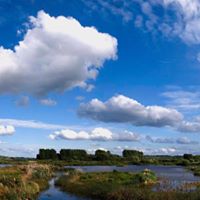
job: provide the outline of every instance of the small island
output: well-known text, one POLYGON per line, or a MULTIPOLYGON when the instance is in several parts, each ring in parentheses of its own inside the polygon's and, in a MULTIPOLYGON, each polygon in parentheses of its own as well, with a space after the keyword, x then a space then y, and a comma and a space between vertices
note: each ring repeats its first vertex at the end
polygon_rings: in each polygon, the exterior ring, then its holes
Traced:
MULTIPOLYGON (((79 196, 88 197, 92 199, 128 199, 123 194, 126 189, 127 193, 129 189, 135 189, 140 190, 139 189, 144 187, 148 188, 157 182, 157 178, 155 173, 147 169, 139 173, 121 172, 116 171, 108 172, 102 172, 84 173, 77 171, 70 171, 61 177, 56 181, 56 185, 63 190, 79 196), (120 195, 120 191, 122 192, 120 195), (121 197, 118 196, 121 195, 121 197)), ((135 196, 135 192, 129 192, 129 196, 135 196)), ((130 199, 134 199, 133 197, 130 199)))

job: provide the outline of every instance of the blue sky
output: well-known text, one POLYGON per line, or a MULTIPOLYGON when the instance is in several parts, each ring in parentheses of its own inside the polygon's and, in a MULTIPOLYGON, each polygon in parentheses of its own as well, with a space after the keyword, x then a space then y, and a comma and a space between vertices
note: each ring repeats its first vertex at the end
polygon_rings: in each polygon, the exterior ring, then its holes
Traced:
POLYGON ((53 1, 47 0, 42 1, 36 0, 0 0, 0 46, 0 103, 1 107, 0 124, 0 154, 12 156, 35 156, 39 148, 54 148, 58 150, 62 148, 82 148, 91 153, 100 148, 107 149, 119 155, 124 148, 143 150, 145 154, 170 154, 174 155, 186 153, 199 154, 200 130, 200 85, 199 81, 200 67, 200 0, 194 0, 107 0, 72 0, 68 1, 60 0, 53 1))

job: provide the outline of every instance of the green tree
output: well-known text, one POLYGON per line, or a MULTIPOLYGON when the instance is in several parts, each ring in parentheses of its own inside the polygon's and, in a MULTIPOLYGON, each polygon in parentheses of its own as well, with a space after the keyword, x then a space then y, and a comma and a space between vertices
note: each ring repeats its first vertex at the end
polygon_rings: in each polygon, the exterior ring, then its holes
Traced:
POLYGON ((87 160, 88 156, 87 152, 85 150, 77 149, 61 149, 60 152, 60 159, 63 160, 87 160))
POLYGON ((37 154, 37 159, 43 160, 46 159, 54 159, 52 160, 58 159, 58 157, 56 151, 53 149, 40 149, 39 152, 38 156, 37 154))
POLYGON ((183 157, 184 159, 188 159, 188 160, 193 158, 193 155, 191 154, 184 154, 183 157))
POLYGON ((131 150, 125 149, 122 153, 124 158, 135 158, 138 157, 136 158, 142 159, 143 155, 143 152, 135 150, 131 150))
POLYGON ((107 160, 111 158, 111 153, 108 151, 100 150, 96 150, 95 153, 95 159, 99 161, 102 161, 107 160))

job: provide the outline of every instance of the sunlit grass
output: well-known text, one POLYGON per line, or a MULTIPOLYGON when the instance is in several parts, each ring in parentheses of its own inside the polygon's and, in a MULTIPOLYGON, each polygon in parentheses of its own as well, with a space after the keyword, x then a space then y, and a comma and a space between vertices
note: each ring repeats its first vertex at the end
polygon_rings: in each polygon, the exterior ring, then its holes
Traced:
POLYGON ((11 167, 1 168, 0 171, 0 199, 3 200, 12 200, 31 199, 35 199, 39 193, 41 191, 47 187, 48 187, 48 181, 51 176, 52 176, 51 169, 46 165, 42 166, 35 163, 30 163, 32 164, 24 165, 20 165, 11 167))

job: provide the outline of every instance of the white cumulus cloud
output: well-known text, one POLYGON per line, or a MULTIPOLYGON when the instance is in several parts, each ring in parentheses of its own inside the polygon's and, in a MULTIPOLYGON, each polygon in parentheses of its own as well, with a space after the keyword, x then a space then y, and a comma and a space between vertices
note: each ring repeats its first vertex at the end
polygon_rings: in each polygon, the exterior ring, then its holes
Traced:
MULTIPOLYGON (((77 112, 79 116, 91 119, 108 123, 108 122, 119 123, 129 123, 136 126, 166 127, 170 127, 177 131, 181 132, 200 133, 200 117, 196 117, 190 121, 186 119, 182 113, 177 110, 173 108, 169 108, 155 105, 151 106, 147 106, 143 105, 137 101, 128 97, 122 95, 118 95, 112 97, 104 102, 97 99, 93 99, 87 103, 81 103, 79 108, 77 112)), ((175 94, 176 93, 167 93, 167 92, 161 95, 169 97, 173 99, 173 103, 179 106, 172 106, 178 108, 176 107, 186 108, 191 107, 194 102, 188 100, 188 96, 192 96, 196 99, 197 94, 189 93, 183 93, 183 92, 175 94), (183 95, 183 98, 178 99, 174 100, 178 95, 183 95)), ((164 139, 163 142, 167 142, 164 139)))
POLYGON ((81 87, 90 90, 92 85, 86 82, 96 78, 100 68, 106 60, 115 59, 117 51, 117 40, 108 34, 99 32, 96 28, 92 27, 82 26, 75 18, 61 16, 53 17, 43 11, 39 11, 37 17, 30 17, 29 20, 28 29, 24 36, 23 40, 12 49, 7 49, 2 46, 0 48, 0 93, 30 93, 38 96, 47 94, 51 92, 61 92, 76 87, 81 87))
POLYGON ((137 126, 151 126, 156 127, 171 126, 173 127, 182 120, 183 117, 182 114, 174 109, 167 108, 159 106, 145 106, 141 104, 135 100, 122 95, 118 95, 111 98, 104 102, 97 99, 94 99, 87 103, 82 103, 78 111, 78 114, 83 117, 89 118, 100 121, 107 122, 130 123, 137 126))
POLYGON ((49 138, 53 140, 56 139, 75 140, 87 140, 106 141, 140 141, 141 138, 139 134, 131 132, 126 130, 119 133, 114 133, 110 130, 105 128, 99 127, 97 127, 90 131, 76 131, 69 129, 64 129, 59 131, 55 131, 55 132, 49 135, 49 138))

